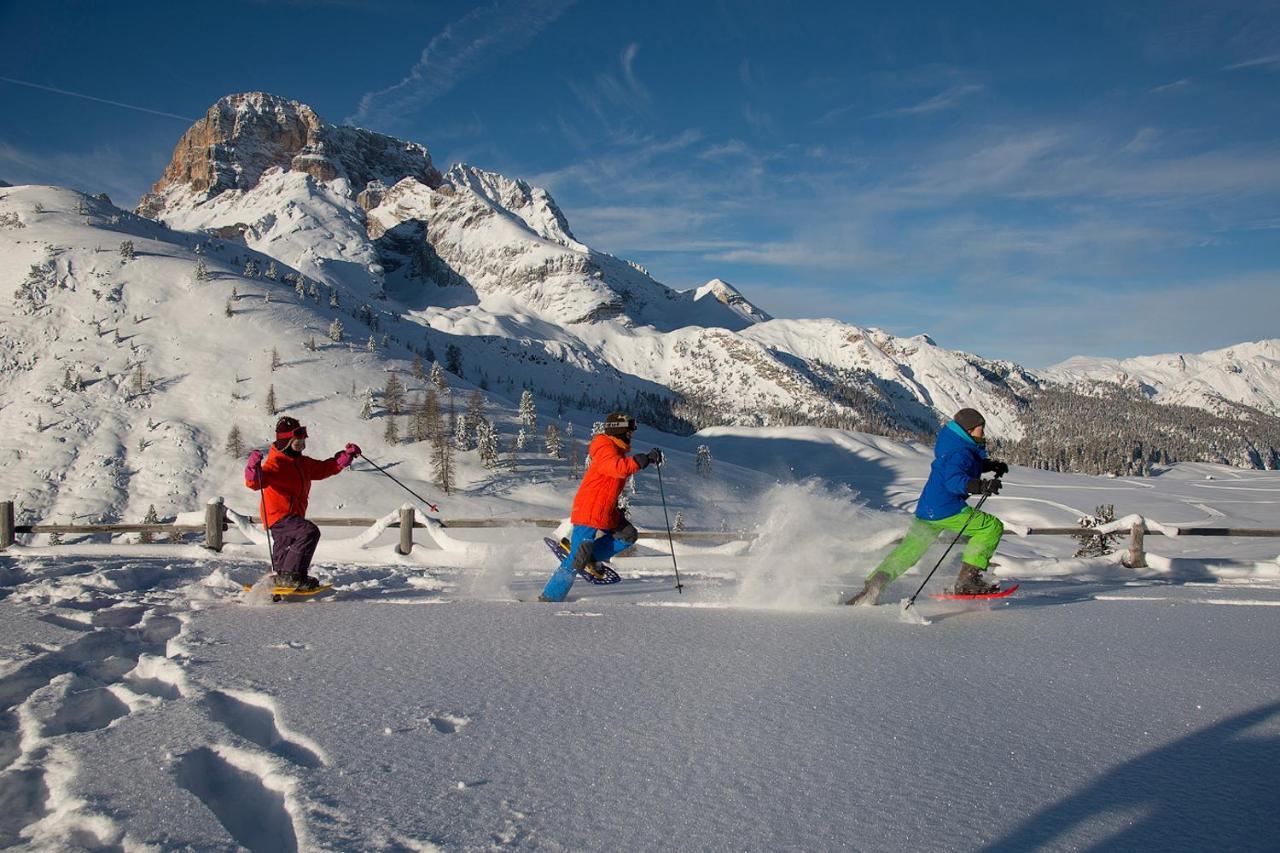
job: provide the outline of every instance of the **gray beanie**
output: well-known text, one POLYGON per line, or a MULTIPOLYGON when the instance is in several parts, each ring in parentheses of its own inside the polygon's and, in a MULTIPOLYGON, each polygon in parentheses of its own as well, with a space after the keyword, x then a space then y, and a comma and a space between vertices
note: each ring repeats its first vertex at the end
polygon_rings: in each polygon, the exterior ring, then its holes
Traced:
POLYGON ((956 413, 953 419, 958 424, 967 432, 971 432, 979 426, 985 426, 985 419, 978 411, 972 408, 963 408, 956 413))

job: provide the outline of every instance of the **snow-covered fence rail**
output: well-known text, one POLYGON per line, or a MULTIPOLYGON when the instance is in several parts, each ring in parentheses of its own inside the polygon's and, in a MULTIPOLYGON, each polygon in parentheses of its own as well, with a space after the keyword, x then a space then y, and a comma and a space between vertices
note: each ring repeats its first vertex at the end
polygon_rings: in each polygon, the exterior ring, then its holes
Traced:
MULTIPOLYGON (((224 532, 229 528, 228 511, 222 498, 215 498, 206 505, 205 524, 147 523, 117 524, 15 524, 14 502, 0 500, 0 551, 13 545, 18 534, 38 534, 147 533, 177 536, 204 532, 205 548, 221 552, 224 532)), ((1104 536, 1129 531, 1129 552, 1125 562, 1132 567, 1145 567, 1145 535, 1177 537, 1193 536, 1235 538, 1280 538, 1280 528, 1178 527, 1131 515, 1097 527, 1039 527, 1021 528, 1009 524, 1009 532, 1022 536, 1104 536)), ((398 520, 383 523, 384 519, 361 517, 311 518, 318 526, 371 528, 381 523, 386 528, 399 528, 400 535, 397 552, 409 554, 414 546, 413 530, 434 528, 475 529, 518 527, 557 528, 563 523, 562 519, 525 517, 497 518, 419 519, 411 505, 399 510, 398 520)), ((682 531, 670 533, 672 541, 729 543, 755 540, 759 534, 739 531, 682 531)), ((666 530, 639 531, 639 539, 667 539, 666 530)), ((259 517, 237 514, 237 520, 261 524, 259 517)))
MULTIPOLYGON (((14 501, 0 501, 0 551, 13 545, 18 534, 96 534, 148 533, 175 536, 204 533, 205 547, 215 551, 222 551, 223 533, 231 527, 227 508, 222 498, 215 498, 206 505, 205 524, 147 523, 83 524, 15 524, 14 501)), ((433 526, 444 528, 467 529, 518 527, 557 528, 563 519, 529 518, 498 518, 418 519, 412 507, 404 507, 399 512, 399 519, 384 526, 401 530, 398 553, 409 554, 413 546, 412 529, 427 529, 433 526)), ((682 531, 671 534, 673 541, 723 543, 754 540, 758 534, 743 532, 701 531, 682 531)), ((360 517, 310 518, 318 526, 371 528, 383 519, 360 517)), ((640 531, 639 539, 667 539, 665 531, 640 531)), ((237 519, 261 525, 260 517, 245 515, 237 519)))

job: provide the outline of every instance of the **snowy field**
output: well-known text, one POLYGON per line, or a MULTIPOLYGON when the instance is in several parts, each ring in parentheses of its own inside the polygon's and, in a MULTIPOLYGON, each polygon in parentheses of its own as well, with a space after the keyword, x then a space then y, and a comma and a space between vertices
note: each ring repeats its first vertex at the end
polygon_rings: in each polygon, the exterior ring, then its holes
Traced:
MULTIPOLYGON (((1148 536, 1150 569, 1125 569, 1114 555, 1074 560, 1071 539, 1015 535, 1017 526, 1066 525, 1103 502, 1162 526, 1276 527, 1280 475, 1187 464, 1146 480, 1095 479, 1016 469, 990 508, 1011 524, 997 557, 1000 575, 1023 587, 996 605, 919 600, 927 626, 901 620, 898 608, 941 554, 941 544, 873 610, 837 607, 899 535, 927 467, 928 451, 854 433, 800 430, 711 430, 687 440, 663 438, 677 459, 699 442, 713 445, 721 493, 690 475, 667 480, 668 500, 692 517, 709 518, 713 507, 760 539, 710 548, 676 545, 685 592, 676 593, 669 555, 648 539, 641 556, 616 561, 624 582, 610 588, 577 584, 567 605, 531 602, 553 566, 536 530, 420 532, 412 555, 393 554, 394 535, 327 528, 315 569, 337 592, 316 602, 267 604, 240 592, 265 570, 265 548, 233 531, 222 555, 191 545, 25 544, 0 557, 0 846, 36 849, 450 850, 454 849, 797 850, 1274 850, 1280 833, 1280 657, 1273 652, 1280 611, 1280 540, 1148 536)), ((518 493, 512 486, 469 493, 467 508, 511 515, 556 504, 551 484, 518 493)), ((663 526, 653 478, 641 475, 634 517, 648 530, 663 526)), ((364 480, 317 483, 327 501, 364 480)), ((930 587, 949 584, 959 562, 954 551, 930 587)), ((400 498, 383 494, 381 511, 392 511, 400 498)), ((557 486, 563 513, 571 484, 557 486)))

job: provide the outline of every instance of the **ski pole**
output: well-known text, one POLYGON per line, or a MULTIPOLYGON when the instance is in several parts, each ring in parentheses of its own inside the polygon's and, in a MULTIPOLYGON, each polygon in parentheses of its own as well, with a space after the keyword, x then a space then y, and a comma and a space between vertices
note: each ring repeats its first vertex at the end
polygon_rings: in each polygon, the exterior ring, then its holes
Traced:
POLYGON ((275 568, 274 559, 274 552, 270 530, 267 521, 267 515, 265 509, 265 487, 260 483, 260 514, 261 520, 267 540, 269 561, 271 568, 271 574, 274 578, 277 573, 275 568))
MULTIPOLYGON (((986 492, 980 499, 953 540, 917 590, 910 598, 903 608, 904 612, 912 606, 914 602, 960 538, 989 496, 991 492, 986 492)), ((999 477, 993 479, 998 482, 999 477)))
POLYGON ((682 594, 682 585, 679 578, 678 567, 676 559, 670 522, 669 520, 661 471, 662 465, 660 461, 657 466, 660 489, 661 496, 668 536, 669 546, 675 571, 676 587, 679 593, 682 594))
POLYGON ((386 476, 410 494, 430 508, 432 512, 439 513, 440 511, 437 505, 432 503, 416 493, 380 466, 366 455, 361 452, 361 458, 363 458, 372 465, 380 472, 386 476))

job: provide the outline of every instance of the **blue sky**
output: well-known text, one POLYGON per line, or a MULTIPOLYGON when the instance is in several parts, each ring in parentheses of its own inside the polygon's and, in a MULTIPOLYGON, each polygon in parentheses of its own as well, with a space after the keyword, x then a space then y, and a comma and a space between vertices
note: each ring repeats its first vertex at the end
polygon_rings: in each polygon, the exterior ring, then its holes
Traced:
POLYGON ((222 94, 261 89, 308 103, 330 122, 346 121, 427 144, 441 169, 461 160, 549 188, 578 236, 591 246, 642 262, 658 280, 683 290, 721 276, 777 317, 828 316, 901 334, 929 333, 942 345, 1041 367, 1074 354, 1118 356, 1209 349, 1280 334, 1280 7, 1278 2, 1021 3, 613 2, 554 0, 500 0, 485 4, 343 0, 216 3, 10 2, 1 3, 0 177, 11 182, 47 182, 106 192, 128 206, 161 174, 180 134, 222 94))

